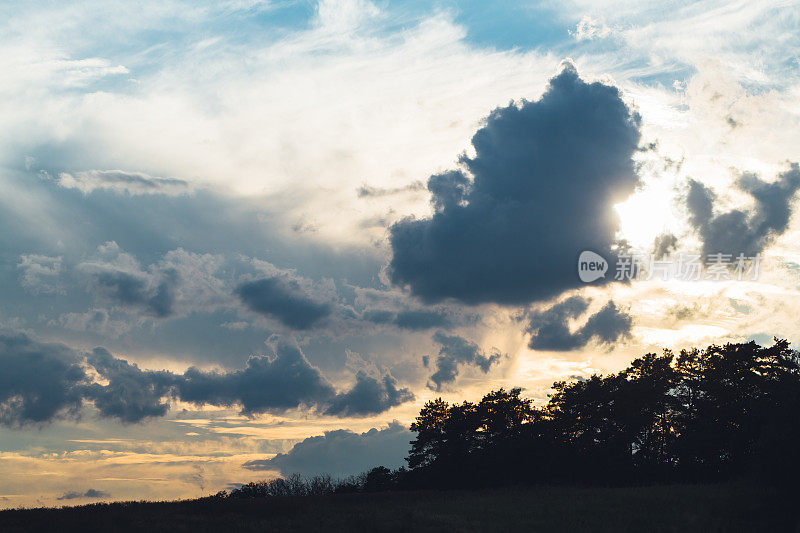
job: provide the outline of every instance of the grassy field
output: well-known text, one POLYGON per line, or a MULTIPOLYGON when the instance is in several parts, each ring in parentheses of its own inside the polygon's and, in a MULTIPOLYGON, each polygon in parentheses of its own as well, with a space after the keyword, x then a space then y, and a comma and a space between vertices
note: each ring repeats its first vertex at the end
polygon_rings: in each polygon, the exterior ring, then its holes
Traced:
POLYGON ((266 531, 586 531, 720 532, 725 531, 799 531, 796 501, 769 490, 744 486, 706 485, 678 485, 637 488, 578 488, 556 487, 514 488, 473 491, 426 491, 242 500, 113 503, 56 509, 13 510, 0 512, 0 531, 145 531, 149 532, 266 531))

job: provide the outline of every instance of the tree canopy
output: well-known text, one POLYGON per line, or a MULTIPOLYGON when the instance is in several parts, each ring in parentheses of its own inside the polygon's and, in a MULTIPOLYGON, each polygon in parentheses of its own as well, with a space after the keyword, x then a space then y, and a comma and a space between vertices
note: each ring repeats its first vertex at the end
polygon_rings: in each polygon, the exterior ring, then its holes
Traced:
POLYGON ((800 435, 800 360, 787 341, 776 339, 773 346, 763 348, 754 342, 718 345, 672 353, 646 354, 618 373, 555 383, 547 404, 538 408, 517 389, 491 391, 478 403, 449 404, 440 398, 426 403, 410 428, 417 433, 408 457, 411 478, 424 485, 458 485, 539 482, 615 483, 685 480, 721 480, 754 473, 784 477, 797 466, 796 436, 800 435))

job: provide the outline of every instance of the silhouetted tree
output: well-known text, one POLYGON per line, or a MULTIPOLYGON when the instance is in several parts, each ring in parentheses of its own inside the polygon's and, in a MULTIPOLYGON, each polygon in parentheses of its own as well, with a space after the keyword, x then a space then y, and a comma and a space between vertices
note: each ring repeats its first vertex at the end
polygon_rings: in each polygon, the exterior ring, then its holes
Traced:
POLYGON ((744 474, 762 464, 761 471, 779 471, 770 448, 800 471, 800 456, 795 447, 779 446, 781 431, 800 436, 797 414, 800 407, 800 359, 786 341, 776 339, 774 346, 763 348, 752 342, 681 351, 676 358, 669 350, 660 355, 649 353, 632 361, 628 368, 618 373, 570 382, 556 382, 547 404, 538 410, 518 389, 491 391, 478 404, 466 403, 450 405, 440 399, 426 403, 411 428, 417 435, 408 458, 412 482, 445 485, 516 483, 534 480, 550 482, 565 481, 599 483, 668 481, 681 479, 718 480, 744 474))
POLYGON ((428 402, 424 405, 416 419, 410 426, 411 430, 417 432, 417 436, 411 443, 411 449, 407 461, 411 469, 429 466, 434 463, 436 459, 444 455, 446 441, 445 426, 449 413, 449 407, 448 403, 439 398, 428 402))
POLYGON ((379 466, 374 468, 367 472, 364 478, 363 489, 366 492, 378 492, 390 490, 395 487, 395 481, 394 476, 391 470, 383 466, 379 466))
POLYGON ((376 491, 434 486, 483 486, 517 483, 648 483, 670 481, 718 481, 747 475, 794 491, 800 471, 800 357, 785 340, 776 339, 772 347, 762 347, 753 342, 710 346, 704 349, 683 350, 676 356, 666 349, 661 355, 650 353, 636 359, 622 372, 569 382, 557 381, 546 405, 538 408, 517 389, 491 391, 477 403, 449 404, 440 398, 425 403, 410 429, 417 432, 407 458, 409 469, 391 470, 380 466, 358 476, 332 481, 328 476, 305 479, 295 475, 266 482, 250 483, 232 491, 229 497, 255 497, 376 491))

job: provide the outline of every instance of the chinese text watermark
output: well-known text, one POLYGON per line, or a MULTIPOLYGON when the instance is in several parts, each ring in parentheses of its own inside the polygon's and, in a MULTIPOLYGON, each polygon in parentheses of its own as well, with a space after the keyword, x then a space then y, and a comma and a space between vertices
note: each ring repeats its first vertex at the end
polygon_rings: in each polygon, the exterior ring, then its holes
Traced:
MULTIPOLYGON (((683 253, 670 256, 658 257, 654 254, 621 254, 617 256, 613 271, 613 279, 619 281, 660 279, 665 280, 673 279, 683 281, 733 281, 758 280, 762 258, 759 253, 750 257, 742 253, 737 254, 717 253, 704 255, 683 253)), ((601 278, 605 278, 610 265, 604 258, 593 251, 585 251, 580 254, 578 262, 578 273, 582 282, 589 283, 601 278)))

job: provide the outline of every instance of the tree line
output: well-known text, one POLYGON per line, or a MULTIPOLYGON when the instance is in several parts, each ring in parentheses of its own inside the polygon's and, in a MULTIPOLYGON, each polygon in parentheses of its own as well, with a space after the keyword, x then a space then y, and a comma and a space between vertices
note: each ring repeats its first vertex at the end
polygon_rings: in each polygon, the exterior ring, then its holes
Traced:
MULTIPOLYGON (((775 339, 773 346, 762 347, 754 342, 717 345, 674 352, 648 353, 618 373, 567 382, 556 382, 546 404, 538 407, 517 388, 489 392, 478 402, 447 403, 440 398, 426 403, 410 427, 416 433, 407 458, 408 466, 392 471, 381 466, 347 480, 329 480, 328 493, 440 487, 479 487, 518 484, 562 483, 595 485, 688 482, 718 482, 746 478, 793 488, 800 473, 800 356, 785 340, 775 339)), ((264 494, 294 480, 297 491, 311 493, 310 480, 290 476, 287 480, 260 483, 264 494)), ((249 484, 231 492, 230 496, 243 496, 253 492, 258 484, 249 484)))

